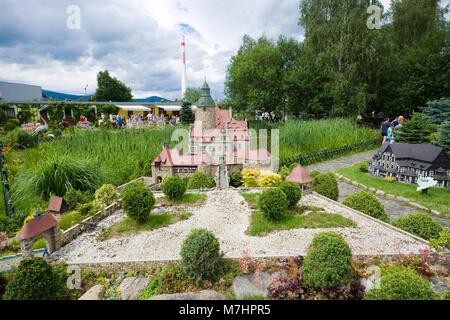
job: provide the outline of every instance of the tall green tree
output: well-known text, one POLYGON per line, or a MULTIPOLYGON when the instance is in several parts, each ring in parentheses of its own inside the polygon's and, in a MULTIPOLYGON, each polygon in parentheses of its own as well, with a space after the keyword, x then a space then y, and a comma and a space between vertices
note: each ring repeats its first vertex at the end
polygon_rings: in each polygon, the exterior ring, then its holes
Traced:
POLYGON ((440 125, 438 132, 438 139, 436 144, 446 150, 450 157, 450 120, 448 120, 440 125))
POLYGON ((191 103, 190 102, 185 100, 183 103, 182 107, 180 111, 180 119, 182 123, 183 124, 188 125, 194 122, 194 115, 191 107, 191 103))
POLYGON ((200 87, 195 88, 191 87, 188 87, 186 90, 185 95, 184 93, 183 101, 186 101, 190 103, 191 104, 196 104, 200 98, 202 92, 200 87))
POLYGON ((132 95, 131 88, 128 87, 122 82, 116 78, 112 77, 107 70, 103 71, 100 71, 97 76, 97 89, 93 98, 97 101, 114 102, 132 102, 132 95))
POLYGON ((416 144, 429 143, 433 141, 435 133, 437 128, 424 114, 420 113, 414 113, 411 119, 406 121, 401 128, 397 130, 396 134, 397 138, 396 139, 398 142, 416 144))

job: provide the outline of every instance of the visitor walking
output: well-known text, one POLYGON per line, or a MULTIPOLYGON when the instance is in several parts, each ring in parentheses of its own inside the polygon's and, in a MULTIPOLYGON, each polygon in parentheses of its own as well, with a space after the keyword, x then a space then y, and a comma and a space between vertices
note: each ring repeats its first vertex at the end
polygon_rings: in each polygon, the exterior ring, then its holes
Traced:
POLYGON ((50 255, 48 251, 47 247, 45 247, 43 253, 43 258, 48 257, 50 257, 50 255))
POLYGON ((119 114, 117 117, 117 125, 118 129, 122 129, 123 123, 123 119, 121 115, 119 114))
POLYGON ((393 123, 391 123, 389 128, 387 132, 387 141, 389 144, 393 144, 395 141, 395 131, 394 127, 395 128, 393 123))
POLYGON ((399 124, 395 127, 402 127, 404 122, 404 118, 401 114, 401 116, 399 116, 398 120, 399 124))
POLYGON ((387 117, 386 117, 381 125, 381 133, 383 140, 383 142, 381 143, 385 144, 387 142, 388 130, 390 128, 391 122, 390 124, 390 119, 387 117))

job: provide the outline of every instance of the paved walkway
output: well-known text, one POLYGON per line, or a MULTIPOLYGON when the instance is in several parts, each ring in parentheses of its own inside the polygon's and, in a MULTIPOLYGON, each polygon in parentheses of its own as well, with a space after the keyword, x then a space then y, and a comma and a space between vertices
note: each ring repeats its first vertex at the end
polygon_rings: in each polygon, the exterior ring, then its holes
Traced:
POLYGON ((102 242, 97 240, 97 236, 104 227, 108 227, 113 222, 124 218, 123 212, 119 212, 101 222, 96 230, 85 233, 59 251, 55 255, 65 261, 71 263, 100 263, 134 261, 159 261, 180 259, 179 253, 182 242, 193 228, 206 228, 210 230, 219 238, 225 257, 232 258, 240 258, 246 249, 250 257, 268 257, 305 255, 314 236, 325 231, 332 231, 341 233, 352 248, 354 255, 402 254, 416 253, 427 245, 414 238, 338 204, 313 195, 303 196, 302 204, 319 206, 330 212, 340 214, 352 220, 357 224, 357 228, 311 229, 297 229, 275 232, 263 237, 253 237, 245 234, 250 222, 251 210, 238 192, 233 190, 210 192, 204 206, 193 210, 193 216, 189 219, 157 230, 145 232, 119 239, 110 239, 102 242))
POLYGON ((345 167, 350 166, 356 163, 371 159, 376 152, 376 150, 371 150, 373 151, 369 151, 348 156, 319 163, 308 166, 307 168, 310 172, 316 170, 323 172, 334 172, 338 169, 345 167))

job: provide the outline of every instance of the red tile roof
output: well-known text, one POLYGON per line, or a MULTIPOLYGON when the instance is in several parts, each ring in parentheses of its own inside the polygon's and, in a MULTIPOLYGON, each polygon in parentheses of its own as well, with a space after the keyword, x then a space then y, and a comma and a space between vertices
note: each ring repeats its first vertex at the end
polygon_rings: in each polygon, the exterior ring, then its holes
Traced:
POLYGON ((313 180, 306 169, 300 165, 298 165, 298 166, 294 168, 290 175, 286 178, 286 181, 292 182, 300 184, 304 184, 311 183, 313 180))
POLYGON ((55 218, 51 213, 43 214, 40 218, 35 218, 27 222, 21 229, 15 239, 22 240, 27 240, 33 238, 54 227, 58 224, 57 220, 55 218))
POLYGON ((63 205, 64 200, 62 197, 54 196, 50 199, 50 201, 48 206, 48 210, 51 212, 56 212, 60 213, 63 205))

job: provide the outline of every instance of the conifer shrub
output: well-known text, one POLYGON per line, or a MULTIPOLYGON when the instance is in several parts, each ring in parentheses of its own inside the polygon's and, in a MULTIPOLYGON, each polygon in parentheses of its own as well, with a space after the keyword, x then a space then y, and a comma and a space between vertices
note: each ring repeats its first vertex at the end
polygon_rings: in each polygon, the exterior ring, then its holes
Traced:
POLYGON ((184 183, 182 179, 176 176, 169 176, 171 177, 166 177, 163 181, 161 186, 163 191, 163 192, 168 199, 173 200, 174 200, 182 198, 185 193, 187 189, 187 185, 184 183))
POLYGON ((426 240, 429 240, 433 238, 439 238, 442 228, 437 222, 433 220, 430 214, 426 213, 415 213, 409 215, 405 217, 400 218, 393 222, 393 225, 403 230, 413 234, 426 240))
POLYGON ((343 204, 358 211, 362 212, 370 216, 383 221, 388 222, 389 220, 388 214, 384 211, 384 205, 377 199, 375 195, 369 192, 365 191, 361 191, 353 194, 344 200, 343 204))
POLYGON ((291 182, 287 182, 285 181, 281 183, 279 187, 282 192, 286 195, 288 203, 288 208, 291 209, 295 208, 298 202, 300 201, 301 197, 301 190, 299 185, 295 183, 291 182))
POLYGON ((312 184, 312 190, 316 192, 321 195, 331 199, 337 201, 339 197, 339 191, 337 181, 335 175, 332 173, 321 173, 315 176, 314 180, 312 184))
POLYGON ((275 221, 280 220, 287 210, 288 208, 288 198, 282 190, 278 188, 272 188, 262 193, 258 200, 258 204, 265 217, 269 220, 275 221))
POLYGON ((205 229, 193 229, 184 242, 183 242, 180 253, 182 259, 181 263, 183 271, 191 280, 199 281, 204 280, 216 280, 220 274, 223 264, 223 254, 220 250, 220 245, 219 240, 215 237, 213 233, 205 229))
POLYGON ((352 268, 352 253, 350 248, 341 235, 334 233, 322 233, 315 236, 305 258, 303 266, 303 279, 307 287, 318 289, 338 286, 346 283, 350 280, 350 276, 352 268))
POLYGON ((397 130, 396 136, 396 141, 403 143, 418 144, 428 143, 432 142, 432 136, 436 131, 436 127, 424 114, 420 113, 414 113, 410 120, 405 121, 404 125, 397 130))

